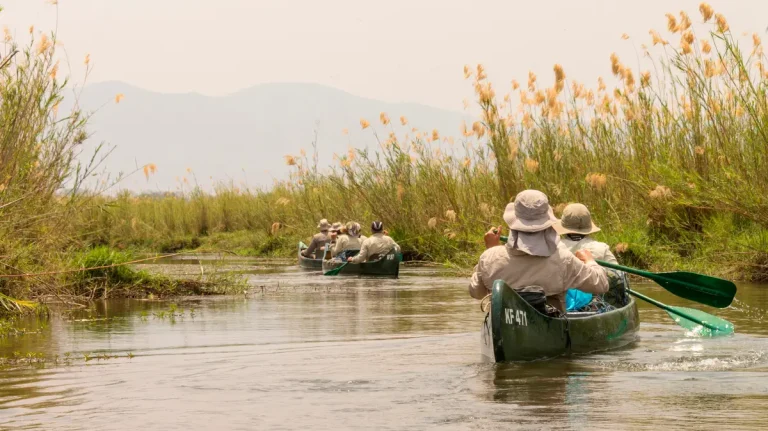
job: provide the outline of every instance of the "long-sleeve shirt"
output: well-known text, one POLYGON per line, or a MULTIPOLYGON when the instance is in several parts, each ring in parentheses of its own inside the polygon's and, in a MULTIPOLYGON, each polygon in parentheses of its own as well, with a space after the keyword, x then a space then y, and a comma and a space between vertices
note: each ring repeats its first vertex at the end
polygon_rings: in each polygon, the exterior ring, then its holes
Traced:
POLYGON ((321 232, 314 235, 308 247, 302 254, 306 257, 311 257, 317 251, 321 250, 330 240, 330 236, 325 232, 321 232))
POLYGON ((382 255, 388 252, 394 248, 399 250, 399 246, 397 244, 392 238, 381 233, 375 233, 365 240, 362 243, 359 254, 352 258, 352 263, 361 263, 369 260, 369 258, 375 255, 382 255))
POLYGON ((351 237, 348 235, 342 235, 337 238, 336 243, 332 251, 332 257, 336 256, 343 251, 350 250, 361 250, 362 241, 357 237, 351 237))
POLYGON ((585 249, 590 251, 595 259, 605 261, 610 263, 619 264, 616 258, 610 250, 610 247, 605 243, 597 241, 587 236, 578 241, 574 241, 566 236, 561 238, 560 240, 570 251, 574 253, 579 250, 585 249))
POLYGON ((503 279, 512 289, 535 285, 542 287, 549 303, 561 310, 565 310, 565 292, 570 288, 576 288, 586 292, 600 294, 607 292, 609 287, 607 276, 604 269, 593 261, 585 264, 573 255, 561 241, 555 253, 547 257, 533 256, 512 248, 508 245, 497 246, 486 250, 481 256, 470 281, 469 292, 473 298, 480 299, 490 293, 494 280, 503 279))

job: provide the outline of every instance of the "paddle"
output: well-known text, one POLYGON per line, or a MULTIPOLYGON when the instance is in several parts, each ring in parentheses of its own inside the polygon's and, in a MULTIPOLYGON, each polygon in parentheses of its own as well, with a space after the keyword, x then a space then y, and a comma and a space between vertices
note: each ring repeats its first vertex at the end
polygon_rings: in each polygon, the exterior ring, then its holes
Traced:
POLYGON ((338 275, 343 268, 350 263, 347 261, 341 265, 324 273, 324 276, 334 276, 338 275))
POLYGON ((598 260, 597 263, 602 266, 641 276, 652 280, 670 292, 682 298, 718 308, 728 307, 733 301, 737 288, 733 282, 726 280, 701 274, 680 271, 661 273, 655 273, 627 267, 598 260))
POLYGON ((628 290, 628 293, 636 297, 652 304, 666 311, 675 322, 682 327, 703 336, 712 336, 727 335, 733 333, 734 328, 733 324, 725 320, 699 310, 683 307, 677 307, 669 306, 632 290, 628 290))
MULTIPOLYGON (((726 280, 701 274, 680 271, 661 273, 654 273, 597 260, 598 264, 605 267, 619 270, 653 280, 665 289, 679 297, 703 304, 718 308, 728 307, 732 302, 737 289, 733 282, 726 280)), ((505 242, 509 239, 502 235, 501 240, 505 242)))
MULTIPOLYGON (((634 274, 651 279, 675 295, 688 299, 721 308, 729 306, 735 296, 736 286, 730 281, 688 272, 654 273, 597 260, 598 265, 634 274)), ((632 290, 628 290, 629 294, 652 304, 666 311, 676 323, 684 328, 704 336, 725 335, 732 333, 734 326, 728 321, 695 309, 669 306, 632 290)), ((502 235, 501 240, 505 242, 509 239, 502 235)))

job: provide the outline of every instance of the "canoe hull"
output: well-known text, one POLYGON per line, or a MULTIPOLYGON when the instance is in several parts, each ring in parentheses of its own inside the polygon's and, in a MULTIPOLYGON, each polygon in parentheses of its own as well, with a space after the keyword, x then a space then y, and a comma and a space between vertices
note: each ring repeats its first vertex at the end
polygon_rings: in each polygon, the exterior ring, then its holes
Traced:
MULTIPOLYGON (((401 258, 399 252, 391 251, 382 258, 376 261, 359 263, 349 263, 340 270, 338 275, 344 275, 399 278, 399 269, 401 258)), ((322 263, 322 269, 324 273, 337 268, 343 264, 343 262, 332 260, 324 260, 322 263)))
POLYGON ((308 247, 302 242, 299 242, 298 249, 298 263, 301 268, 309 270, 322 270, 322 259, 313 259, 304 257, 301 252, 308 247))
POLYGON ((527 361, 551 358, 572 353, 588 353, 618 348, 634 342, 639 325, 639 316, 636 302, 632 299, 622 308, 599 314, 593 314, 588 317, 577 317, 573 314, 566 318, 551 318, 540 313, 531 306, 501 280, 496 280, 491 295, 491 308, 484 321, 481 333, 482 355, 495 362, 527 361))

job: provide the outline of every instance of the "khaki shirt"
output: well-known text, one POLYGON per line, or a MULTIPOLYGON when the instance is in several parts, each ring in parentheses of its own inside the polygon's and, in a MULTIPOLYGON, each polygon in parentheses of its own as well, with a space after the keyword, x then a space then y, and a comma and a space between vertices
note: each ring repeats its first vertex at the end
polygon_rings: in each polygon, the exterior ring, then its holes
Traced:
POLYGON ((542 287, 550 304, 565 311, 565 292, 570 288, 577 288, 585 292, 600 294, 607 292, 609 287, 607 276, 604 269, 594 262, 585 264, 573 255, 563 243, 559 241, 557 251, 549 257, 532 256, 506 246, 498 246, 488 249, 482 254, 470 280, 469 293, 473 298, 481 299, 490 293, 494 280, 502 279, 512 288, 520 288, 534 285, 542 287))
POLYGON ((353 263, 358 263, 367 261, 372 255, 382 255, 395 248, 399 250, 399 247, 392 238, 381 233, 375 233, 362 242, 359 254, 351 259, 353 263))
MULTIPOLYGON (((306 257, 310 257, 318 251, 322 251, 326 243, 330 242, 330 235, 326 233, 321 232, 314 235, 308 247, 302 254, 306 257)), ((321 256, 317 258, 323 258, 321 256)))
POLYGON ((335 246, 332 251, 333 258, 343 251, 350 250, 361 250, 362 241, 357 237, 351 237, 345 234, 346 235, 340 235, 337 239, 335 246))
POLYGON ((587 236, 579 241, 574 241, 566 237, 562 237, 560 240, 570 251, 574 253, 579 250, 585 249, 590 251, 595 259, 605 261, 611 263, 618 264, 617 260, 611 251, 609 246, 602 242, 597 241, 587 236))

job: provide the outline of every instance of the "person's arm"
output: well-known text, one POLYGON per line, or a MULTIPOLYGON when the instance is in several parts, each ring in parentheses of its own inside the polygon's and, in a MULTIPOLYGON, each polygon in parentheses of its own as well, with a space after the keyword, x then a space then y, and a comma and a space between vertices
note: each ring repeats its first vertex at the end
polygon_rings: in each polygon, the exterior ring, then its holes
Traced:
POLYGON ((360 251, 356 256, 348 258, 348 262, 356 263, 360 263, 366 261, 368 256, 369 251, 368 248, 368 241, 366 241, 362 243, 360 251))
POLYGON ((482 255, 478 263, 475 267, 469 283, 469 292, 470 296, 476 299, 482 299, 490 293, 490 289, 484 283, 482 274, 483 274, 484 265, 482 255))
POLYGON ((335 245, 333 249, 332 250, 331 255, 332 257, 336 257, 344 248, 346 246, 346 242, 343 237, 337 240, 335 245))
POLYGON ((582 291, 595 294, 602 294, 607 292, 609 288, 609 284, 605 270, 595 262, 590 251, 586 250, 580 250, 575 253, 575 257, 566 262, 566 268, 564 280, 566 288, 575 288, 582 291))
POLYGON ((304 257, 309 257, 314 253, 317 248, 318 244, 318 242, 314 236, 307 249, 305 249, 302 253, 304 257))
POLYGON ((618 264, 618 262, 616 258, 612 252, 611 252, 610 248, 606 243, 605 248, 604 258, 603 260, 609 263, 618 264))

